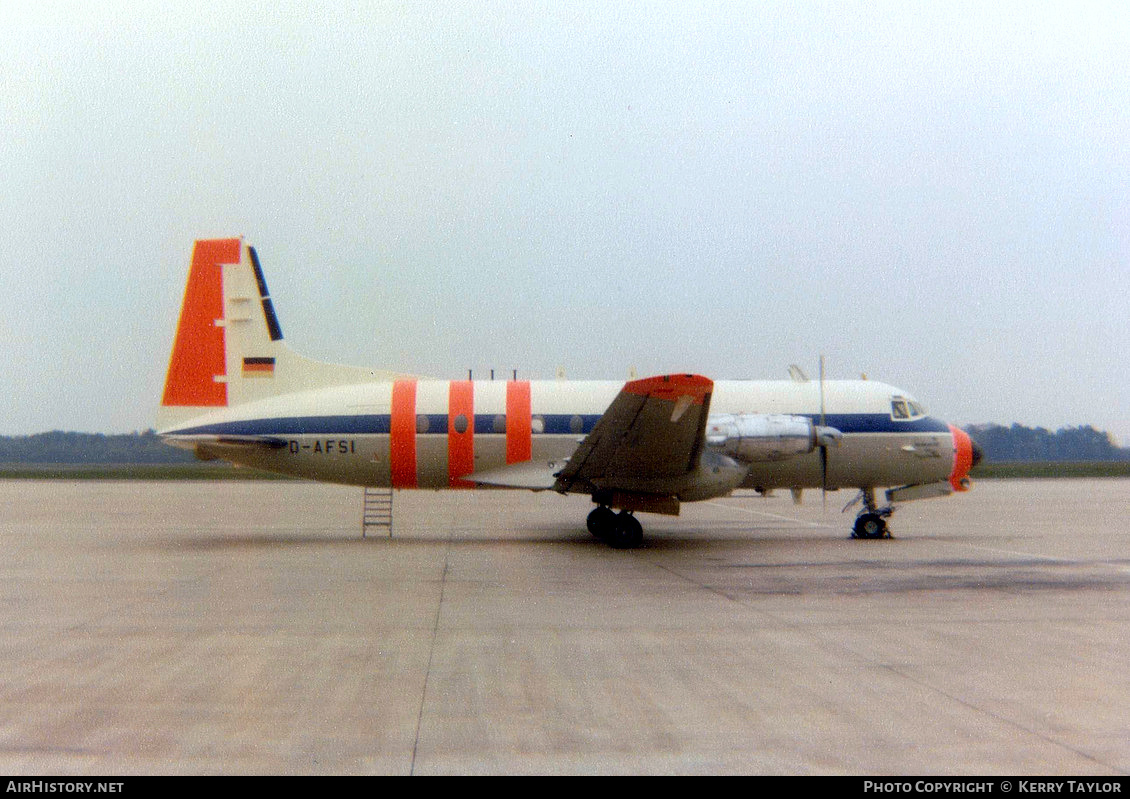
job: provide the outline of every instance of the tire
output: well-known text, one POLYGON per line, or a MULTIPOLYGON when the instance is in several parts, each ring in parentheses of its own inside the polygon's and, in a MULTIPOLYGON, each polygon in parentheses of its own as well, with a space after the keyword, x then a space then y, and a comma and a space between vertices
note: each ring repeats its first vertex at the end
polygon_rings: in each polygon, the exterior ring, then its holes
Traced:
POLYGON ((625 512, 622 512, 615 517, 615 522, 606 542, 615 549, 634 549, 642 545, 643 537, 642 525, 635 517, 625 512))
POLYGON ((616 514, 608 507, 602 505, 591 511, 587 518, 587 527, 590 533, 598 538, 603 539, 612 534, 617 520, 616 514))
POLYGON ((853 537, 863 539, 876 539, 884 537, 887 532, 886 523, 882 516, 876 513, 863 513, 856 520, 853 529, 853 537))

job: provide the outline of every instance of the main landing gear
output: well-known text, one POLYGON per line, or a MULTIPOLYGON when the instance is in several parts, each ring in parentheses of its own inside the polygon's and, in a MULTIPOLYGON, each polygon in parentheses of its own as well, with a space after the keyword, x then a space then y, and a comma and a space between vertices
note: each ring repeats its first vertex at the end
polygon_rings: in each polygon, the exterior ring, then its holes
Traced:
POLYGON ((641 523, 628 511, 616 512, 606 505, 600 505, 588 514, 587 525, 589 532, 615 549, 628 549, 640 547, 644 538, 641 523))
POLYGON ((845 507, 846 510, 862 499, 864 507, 858 514, 854 523, 852 533, 852 538, 863 539, 891 538, 890 532, 886 521, 893 513, 893 508, 889 506, 880 508, 877 504, 875 498, 874 488, 862 488, 859 496, 845 507))

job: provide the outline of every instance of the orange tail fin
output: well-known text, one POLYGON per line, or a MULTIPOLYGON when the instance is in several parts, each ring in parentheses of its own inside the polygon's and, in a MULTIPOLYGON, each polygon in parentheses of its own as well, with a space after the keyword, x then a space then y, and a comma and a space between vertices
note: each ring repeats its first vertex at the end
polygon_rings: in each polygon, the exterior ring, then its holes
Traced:
POLYGON ((215 322, 224 318, 224 306, 222 264, 239 263, 241 256, 241 240, 237 238, 196 241, 194 249, 186 289, 169 365, 161 406, 222 407, 228 405, 227 384, 222 379, 226 374, 225 342, 224 329, 215 322))

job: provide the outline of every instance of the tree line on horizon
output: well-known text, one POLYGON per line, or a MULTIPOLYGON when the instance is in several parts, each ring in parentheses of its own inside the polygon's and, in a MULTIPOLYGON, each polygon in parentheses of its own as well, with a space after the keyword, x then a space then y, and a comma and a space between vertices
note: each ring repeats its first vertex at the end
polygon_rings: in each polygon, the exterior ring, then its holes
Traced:
POLYGON ((1053 432, 1041 427, 1031 428, 1015 423, 1007 427, 995 424, 973 425, 966 427, 966 431, 984 450, 986 462, 1050 461, 1054 462, 1107 461, 1121 461, 1130 460, 1130 449, 1118 447, 1109 433, 1098 430, 1091 426, 1065 427, 1053 432))
MULTIPOLYGON (((142 432, 111 434, 54 431, 25 436, 0 436, 0 463, 21 464, 164 464, 193 463, 195 459, 192 453, 163 444, 153 429, 142 432)), ((970 425, 964 429, 983 448, 987 462, 1076 461, 1130 461, 1130 449, 1118 447, 1108 433, 1086 426, 1062 428, 1054 432, 1039 427, 1033 428, 1014 423, 1010 426, 992 424, 970 425)))
POLYGON ((153 429, 145 431, 122 434, 107 434, 54 431, 24 436, 0 436, 0 463, 21 464, 163 464, 191 463, 197 461, 191 452, 175 448, 163 443, 153 429))

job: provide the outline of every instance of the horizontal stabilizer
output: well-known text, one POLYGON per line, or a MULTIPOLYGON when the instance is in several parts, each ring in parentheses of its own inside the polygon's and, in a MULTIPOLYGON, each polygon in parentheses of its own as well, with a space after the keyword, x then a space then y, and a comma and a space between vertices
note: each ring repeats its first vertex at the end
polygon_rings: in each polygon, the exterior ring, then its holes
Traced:
POLYGON ((167 435, 162 438, 166 443, 185 449, 194 449, 200 446, 218 446, 265 449, 281 449, 287 447, 288 442, 283 439, 267 436, 227 436, 205 435, 167 435))

